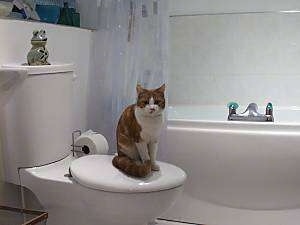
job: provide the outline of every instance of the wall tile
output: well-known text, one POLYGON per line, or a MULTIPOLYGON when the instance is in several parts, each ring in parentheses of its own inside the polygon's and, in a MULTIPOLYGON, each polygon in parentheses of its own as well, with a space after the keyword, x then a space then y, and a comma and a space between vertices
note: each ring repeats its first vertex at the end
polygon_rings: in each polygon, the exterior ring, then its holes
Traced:
POLYGON ((244 105, 254 102, 264 105, 269 101, 281 106, 300 106, 300 92, 298 87, 300 83, 300 29, 300 13, 292 14, 283 14, 271 13, 263 14, 258 13, 254 14, 215 15, 170 17, 170 54, 169 101, 171 105, 177 104, 226 105, 228 101, 236 101, 244 105))
POLYGON ((225 0, 227 1, 221 0, 170 0, 170 11, 169 9, 171 15, 181 14, 202 13, 209 13, 232 12, 239 12, 268 11, 287 10, 300 9, 300 1, 296 0, 284 0, 286 1, 278 0, 242 0, 244 1, 236 0, 225 0))

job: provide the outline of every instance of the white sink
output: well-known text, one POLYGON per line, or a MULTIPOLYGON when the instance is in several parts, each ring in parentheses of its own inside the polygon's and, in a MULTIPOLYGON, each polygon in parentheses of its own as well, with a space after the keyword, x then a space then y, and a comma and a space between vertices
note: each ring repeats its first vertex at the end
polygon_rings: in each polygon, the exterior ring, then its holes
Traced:
POLYGON ((27 70, 17 69, 6 69, 0 68, 0 107, 2 107, 8 99, 11 94, 12 94, 14 89, 27 77, 27 70))

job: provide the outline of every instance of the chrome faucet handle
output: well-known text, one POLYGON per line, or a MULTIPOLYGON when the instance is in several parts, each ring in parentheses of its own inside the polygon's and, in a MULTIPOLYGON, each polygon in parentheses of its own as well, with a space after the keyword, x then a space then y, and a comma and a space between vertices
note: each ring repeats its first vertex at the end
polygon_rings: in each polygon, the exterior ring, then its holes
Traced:
POLYGON ((227 106, 229 110, 229 115, 236 114, 236 109, 240 106, 235 102, 229 102, 227 105, 227 106))
POLYGON ((228 108, 231 109, 237 109, 239 107, 238 103, 234 102, 229 102, 227 105, 228 108))
POLYGON ((269 102, 266 107, 266 116, 268 116, 267 121, 270 121, 274 122, 273 110, 273 106, 271 102, 269 102))
POLYGON ((240 105, 235 102, 229 102, 227 105, 228 108, 231 109, 237 109, 239 106, 240 105))
POLYGON ((273 115, 273 107, 272 103, 269 102, 266 107, 266 115, 273 115))
POLYGON ((274 120, 273 111, 273 107, 272 103, 269 102, 266 107, 266 116, 268 116, 268 119, 266 120, 271 121, 273 122, 274 120))

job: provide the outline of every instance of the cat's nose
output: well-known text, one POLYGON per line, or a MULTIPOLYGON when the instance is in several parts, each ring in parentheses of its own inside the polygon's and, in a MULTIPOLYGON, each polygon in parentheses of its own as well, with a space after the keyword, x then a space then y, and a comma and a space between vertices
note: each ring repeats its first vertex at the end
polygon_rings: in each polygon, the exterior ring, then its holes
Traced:
POLYGON ((155 110, 155 108, 150 108, 150 113, 153 113, 155 110))

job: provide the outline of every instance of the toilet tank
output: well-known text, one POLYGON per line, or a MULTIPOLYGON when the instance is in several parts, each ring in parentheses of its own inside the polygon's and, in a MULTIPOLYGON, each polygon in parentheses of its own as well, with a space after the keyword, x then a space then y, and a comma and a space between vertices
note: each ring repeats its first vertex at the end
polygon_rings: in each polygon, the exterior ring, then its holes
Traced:
POLYGON ((18 177, 17 168, 22 167, 32 167, 47 164, 61 159, 65 157, 70 153, 71 137, 73 123, 72 112, 72 87, 74 72, 74 66, 71 64, 56 64, 47 66, 19 66, 11 65, 2 67, 18 68, 28 70, 28 76, 14 91, 5 105, 0 111, 0 127, 5 180, 14 183, 19 183, 18 177))

